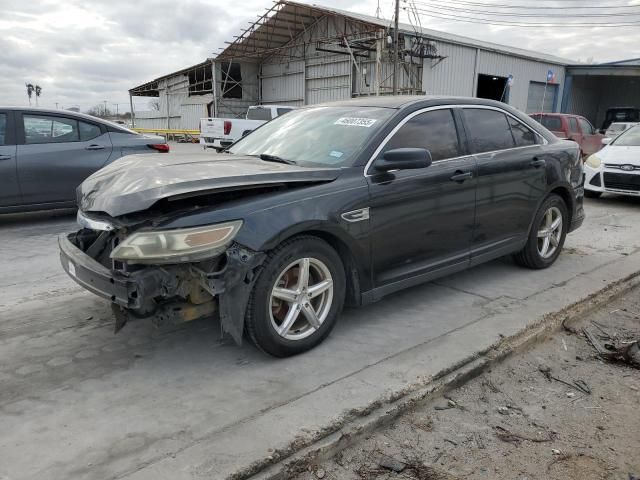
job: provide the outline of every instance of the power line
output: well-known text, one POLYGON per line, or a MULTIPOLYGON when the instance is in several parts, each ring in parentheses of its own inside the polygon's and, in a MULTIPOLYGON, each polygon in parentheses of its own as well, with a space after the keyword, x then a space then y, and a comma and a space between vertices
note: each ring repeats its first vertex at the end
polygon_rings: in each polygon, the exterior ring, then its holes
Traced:
POLYGON ((588 27, 592 28, 597 27, 623 27, 640 25, 640 21, 615 23, 611 22, 602 23, 598 22, 582 23, 562 22, 564 23, 540 22, 518 22, 503 20, 495 20, 487 18, 482 18, 451 14, 438 11, 430 10, 423 8, 417 10, 425 16, 447 20, 470 23, 499 26, 534 27, 588 27))
MULTIPOLYGON (((484 3, 462 0, 449 0, 447 4, 460 4, 469 6, 488 7, 507 9, 539 10, 566 10, 567 6, 541 6, 511 5, 488 3, 484 3)), ((640 9, 640 4, 634 5, 621 5, 603 6, 597 5, 583 6, 573 5, 571 9, 595 9, 599 10, 616 9, 640 9)), ((416 4, 423 5, 431 5, 430 3, 426 2, 417 1, 416 4)), ((539 3, 546 0, 538 0, 539 3)), ((407 0, 402 0, 407 3, 407 0)))
POLYGON ((468 9, 454 6, 453 7, 440 4, 416 2, 423 6, 456 12, 491 15, 514 17, 545 17, 568 18, 585 17, 583 18, 620 17, 626 17, 634 15, 640 15, 640 10, 636 13, 632 12, 616 13, 582 13, 561 14, 555 13, 535 13, 527 12, 520 13, 504 12, 489 10, 468 9))
POLYGON ((420 2, 420 5, 422 5, 441 10, 446 10, 456 12, 476 14, 491 15, 511 17, 562 18, 587 18, 618 17, 626 17, 634 15, 640 15, 640 10, 636 13, 618 13, 608 14, 604 13, 582 14, 571 13, 570 15, 553 13, 519 13, 503 12, 488 10, 467 9, 458 7, 451 7, 440 4, 428 4, 420 2))

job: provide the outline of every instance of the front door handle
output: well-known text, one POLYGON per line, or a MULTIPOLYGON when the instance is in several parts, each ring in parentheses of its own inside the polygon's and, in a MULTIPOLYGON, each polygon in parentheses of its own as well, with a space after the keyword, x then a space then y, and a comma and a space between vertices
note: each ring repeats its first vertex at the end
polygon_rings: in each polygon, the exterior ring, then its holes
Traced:
POLYGON ((473 177, 473 173, 471 172, 463 172, 459 170, 457 170, 454 175, 449 180, 454 181, 459 183, 463 183, 464 181, 473 177))
POLYGON ((546 165, 546 161, 544 159, 540 159, 536 157, 534 157, 532 161, 530 163, 531 166, 535 168, 539 168, 544 166, 546 165))
POLYGON ((87 150, 103 150, 105 147, 101 145, 93 144, 94 145, 90 145, 85 148, 87 150))
POLYGON ((0 155, 0 161, 3 160, 10 160, 12 157, 8 155, 0 155))

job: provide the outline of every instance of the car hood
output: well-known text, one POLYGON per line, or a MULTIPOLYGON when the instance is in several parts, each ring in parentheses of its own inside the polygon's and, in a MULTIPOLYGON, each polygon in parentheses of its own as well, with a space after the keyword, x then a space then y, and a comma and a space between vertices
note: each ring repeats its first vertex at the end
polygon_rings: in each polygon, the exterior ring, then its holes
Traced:
POLYGON ((603 163, 619 165, 629 164, 636 166, 640 166, 640 146, 622 146, 610 145, 607 146, 597 153, 603 163))
POLYGON ((263 185, 289 183, 327 182, 336 179, 340 173, 340 169, 332 168, 308 168, 278 163, 263 161, 255 157, 224 154, 208 155, 145 154, 124 157, 112 163, 90 176, 78 187, 77 194, 78 205, 81 210, 87 212, 104 212, 113 217, 145 210, 163 198, 202 193, 214 193, 218 191, 238 190, 263 185))

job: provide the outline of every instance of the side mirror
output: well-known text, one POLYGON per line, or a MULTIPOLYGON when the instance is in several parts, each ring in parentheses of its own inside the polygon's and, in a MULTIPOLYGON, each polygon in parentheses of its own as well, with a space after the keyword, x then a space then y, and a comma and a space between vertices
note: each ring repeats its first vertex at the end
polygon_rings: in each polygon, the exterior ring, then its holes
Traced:
POLYGON ((419 148, 399 148, 385 152, 382 158, 377 160, 374 164, 374 168, 380 172, 387 172, 393 170, 415 169, 426 168, 432 164, 432 158, 430 153, 427 149, 419 148))
POLYGON ((604 137, 601 139, 601 143, 604 145, 606 145, 610 144, 613 139, 608 137, 604 137))

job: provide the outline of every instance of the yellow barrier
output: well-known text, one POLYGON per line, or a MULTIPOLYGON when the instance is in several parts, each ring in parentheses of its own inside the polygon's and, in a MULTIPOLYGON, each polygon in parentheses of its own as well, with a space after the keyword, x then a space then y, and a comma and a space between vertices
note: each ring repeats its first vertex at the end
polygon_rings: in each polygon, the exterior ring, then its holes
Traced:
POLYGON ((161 129, 139 128, 134 128, 130 129, 140 133, 153 133, 163 135, 184 135, 199 136, 201 131, 197 130, 188 130, 166 129, 161 129))

